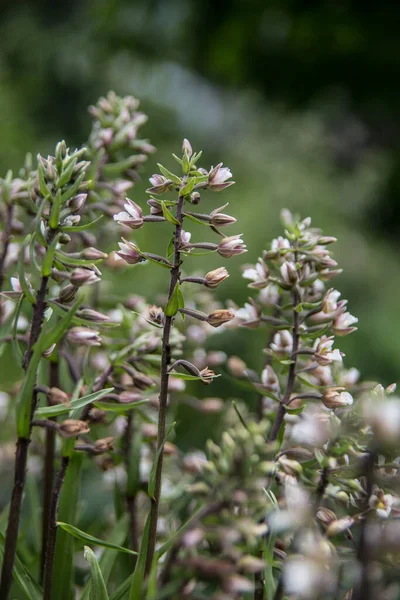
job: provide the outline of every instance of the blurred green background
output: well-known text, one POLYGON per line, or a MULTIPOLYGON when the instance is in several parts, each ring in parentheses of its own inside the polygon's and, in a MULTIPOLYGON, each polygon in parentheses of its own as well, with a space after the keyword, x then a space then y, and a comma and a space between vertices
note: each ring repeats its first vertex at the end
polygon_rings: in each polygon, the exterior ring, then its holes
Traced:
MULTIPOLYGON (((350 311, 359 317, 359 332, 339 344, 347 355, 347 365, 359 368, 365 376, 382 380, 386 385, 397 379, 400 352, 400 321, 398 314, 400 286, 400 250, 398 240, 400 217, 400 106, 398 21, 400 5, 390 2, 367 8, 365 3, 343 0, 338 2, 245 0, 72 0, 64 3, 51 0, 4 2, 0 10, 0 170, 3 175, 8 168, 18 169, 26 151, 50 153, 56 141, 64 137, 70 146, 79 145, 87 138, 91 123, 86 108, 109 90, 136 95, 150 118, 144 132, 159 149, 142 170, 143 182, 134 190, 133 199, 144 204, 147 177, 156 171, 156 161, 172 167, 170 153, 179 151, 182 138, 188 136, 196 150, 204 149, 205 168, 222 160, 232 169, 237 184, 221 196, 208 195, 204 209, 230 201, 230 211, 238 220, 231 233, 243 232, 250 252, 228 262, 231 278, 220 288, 220 297, 243 302, 248 292, 240 277, 240 264, 254 261, 270 239, 280 233, 279 214, 282 206, 312 216, 314 224, 340 239, 335 253, 345 271, 335 283, 349 301, 350 311)), ((150 301, 165 282, 132 269, 130 278, 120 278, 121 292, 146 293, 150 301)), ((238 339, 235 351, 254 365, 259 343, 253 345, 252 331, 238 339)), ((166 239, 150 240, 151 231, 140 232, 135 238, 147 249, 166 246, 166 239)), ((207 267, 220 266, 219 261, 207 258, 207 267)), ((225 333, 221 343, 231 344, 225 333)))

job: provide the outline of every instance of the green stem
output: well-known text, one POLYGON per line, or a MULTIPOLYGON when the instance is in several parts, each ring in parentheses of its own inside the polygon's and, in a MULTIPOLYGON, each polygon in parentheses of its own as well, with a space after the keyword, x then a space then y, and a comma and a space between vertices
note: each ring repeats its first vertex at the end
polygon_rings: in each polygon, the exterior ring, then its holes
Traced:
MULTIPOLYGON (((157 451, 161 448, 165 437, 167 409, 168 385, 169 376, 168 372, 168 368, 171 361, 170 342, 170 336, 172 325, 173 317, 166 316, 165 320, 162 343, 161 374, 159 401, 157 451)), ((157 464, 155 482, 154 496, 151 501, 149 536, 149 540, 146 561, 146 573, 149 573, 153 560, 156 542, 159 507, 161 492, 163 460, 163 452, 161 451, 157 464)), ((184 197, 179 195, 176 216, 178 223, 175 228, 174 247, 174 265, 170 274, 169 299, 171 297, 176 285, 179 281, 180 275, 180 248, 183 216, 182 214, 184 197)))

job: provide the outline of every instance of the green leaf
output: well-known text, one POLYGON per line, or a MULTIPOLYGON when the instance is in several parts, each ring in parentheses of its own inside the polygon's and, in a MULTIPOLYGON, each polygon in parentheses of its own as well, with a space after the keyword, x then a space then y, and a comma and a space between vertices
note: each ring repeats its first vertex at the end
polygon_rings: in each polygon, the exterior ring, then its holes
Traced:
POLYGON ((73 171, 77 162, 77 157, 75 157, 69 162, 67 168, 63 169, 62 173, 59 178, 57 184, 57 188, 61 188, 70 181, 73 171))
POLYGON ((161 444, 157 450, 149 477, 148 490, 148 494, 150 498, 154 499, 154 493, 156 481, 156 476, 157 468, 159 460, 164 448, 164 446, 172 430, 175 428, 176 422, 173 422, 169 427, 163 440, 161 444))
POLYGON ((176 284, 172 293, 168 301, 164 311, 165 315, 171 317, 176 315, 178 311, 179 307, 179 283, 176 283, 176 284))
POLYGON ((57 229, 59 225, 61 206, 61 190, 58 190, 53 201, 49 221, 49 226, 53 229, 57 229))
POLYGON ((76 527, 67 523, 62 522, 58 521, 56 525, 60 527, 65 531, 76 538, 82 541, 121 552, 134 555, 137 555, 138 553, 134 551, 116 544, 95 537, 82 531, 76 527))
POLYGON ((183 213, 184 217, 198 224, 209 227, 209 222, 202 220, 198 218, 191 214, 183 213))
POLYGON ((58 325, 50 327, 48 323, 47 326, 42 332, 42 334, 37 343, 40 344, 41 352, 43 352, 53 344, 58 342, 67 330, 73 319, 81 303, 81 298, 77 298, 75 303, 65 314, 59 321, 58 325))
POLYGON ((18 340, 17 339, 17 333, 18 321, 24 299, 24 296, 21 296, 18 302, 13 321, 12 329, 12 333, 11 344, 14 356, 18 364, 21 364, 23 359, 23 354, 18 340))
POLYGON ((95 260, 80 258, 75 257, 77 256, 72 256, 59 250, 56 250, 56 256, 61 263, 70 266, 88 266, 102 262, 102 258, 95 260))
POLYGON ((40 159, 39 158, 40 155, 38 155, 38 171, 39 189, 41 194, 45 199, 49 194, 49 190, 46 184, 44 167, 40 159))
POLYGON ((25 239, 22 244, 21 249, 19 254, 18 267, 18 275, 21 287, 24 294, 28 301, 33 305, 37 302, 32 292, 29 284, 25 274, 25 255, 29 242, 30 244, 31 235, 29 234, 25 239))
MULTIPOLYGON (((56 575, 53 579, 53 598, 59 600, 72 600, 75 598, 74 585, 74 538, 68 533, 60 528, 57 532, 55 557, 54 564, 54 572, 56 575)), ((80 490, 82 465, 84 457, 82 453, 73 453, 70 460, 60 497, 58 517, 62 522, 74 523, 77 517, 77 507, 80 490)))
POLYGON ((248 427, 244 419, 239 410, 235 401, 232 402, 235 411, 241 423, 244 427, 247 431, 248 429, 248 427))
POLYGON ((90 566, 91 570, 91 582, 92 582, 90 594, 90 600, 109 600, 109 598, 103 576, 96 557, 93 551, 89 547, 85 546, 84 549, 84 557, 88 562, 90 566))
POLYGON ((61 201, 61 205, 64 206, 67 201, 75 195, 78 190, 81 183, 86 175, 85 171, 79 175, 79 176, 74 182, 73 184, 68 186, 64 193, 62 194, 61 201))
MULTIPOLYGON (((102 554, 99 561, 99 565, 105 582, 107 584, 113 568, 118 556, 117 551, 111 548, 107 548, 102 554)), ((125 513, 113 527, 110 537, 110 542, 119 546, 125 542, 129 525, 129 516, 125 513)), ((90 593, 92 585, 91 579, 86 584, 81 597, 81 600, 90 600, 90 593)), ((128 585, 127 589, 129 589, 128 585)))
POLYGON ((101 215, 92 221, 86 224, 77 226, 66 226, 61 228, 63 232, 78 232, 83 231, 88 229, 103 218, 103 215, 101 215))
POLYGON ((147 404, 149 400, 145 399, 140 401, 125 403, 107 402, 95 401, 94 406, 99 409, 116 413, 122 415, 140 406, 147 404))
POLYGON ((182 182, 180 178, 176 175, 168 170, 162 165, 158 163, 158 166, 162 174, 168 179, 172 181, 179 186, 180 186, 182 182))
POLYGON ((163 213, 163 215, 167 221, 168 221, 175 225, 179 225, 180 224, 178 220, 175 217, 169 210, 166 206, 164 202, 162 200, 161 204, 163 213))
POLYGON ((190 177, 186 183, 179 191, 180 196, 185 196, 191 193, 196 183, 196 178, 194 177, 190 177))
POLYGON ((150 513, 149 513, 146 520, 139 553, 132 579, 129 594, 129 600, 143 600, 142 589, 145 576, 145 570, 150 528, 150 513))
POLYGON ((84 407, 88 404, 92 403, 104 396, 112 392, 114 388, 108 388, 100 391, 89 394, 71 402, 69 407, 65 404, 58 405, 52 406, 46 406, 36 409, 35 414, 35 418, 47 418, 56 417, 84 407))
MULTIPOLYGON (((177 295, 178 293, 178 308, 180 309, 185 307, 184 295, 183 294, 181 287, 179 287, 178 290, 177 295)), ((182 318, 184 318, 184 314, 182 314, 182 318)))
POLYGON ((135 155, 132 155, 120 161, 112 163, 107 163, 102 166, 102 171, 103 175, 107 180, 107 177, 114 178, 122 175, 126 171, 132 167, 136 163, 137 159, 135 155))
POLYGON ((168 244, 166 256, 168 258, 174 254, 174 243, 175 239, 174 236, 172 236, 168 244))
MULTIPOLYGON (((42 600, 43 596, 43 591, 33 578, 29 571, 22 562, 17 554, 15 558, 15 561, 13 569, 13 577, 16 582, 23 593, 28 600, 42 600)), ((0 536, 0 557, 3 558, 5 539, 2 533, 0 536)))
POLYGON ((54 257, 61 233, 58 233, 54 238, 50 245, 47 249, 43 262, 42 269, 42 277, 49 277, 51 273, 53 265, 54 257))

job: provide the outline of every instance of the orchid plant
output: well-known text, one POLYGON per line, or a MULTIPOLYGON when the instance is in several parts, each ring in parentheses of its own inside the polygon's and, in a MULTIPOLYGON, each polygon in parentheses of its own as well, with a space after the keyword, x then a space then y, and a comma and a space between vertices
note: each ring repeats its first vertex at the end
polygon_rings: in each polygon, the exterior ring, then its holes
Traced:
POLYGON ((341 271, 331 251, 336 240, 286 210, 282 212, 284 234, 273 241, 255 264, 242 267, 252 297, 242 306, 217 299, 214 291, 230 276, 225 266, 187 273, 188 256, 215 254, 222 259, 241 256, 247 249, 241 235, 223 233, 236 222, 223 205, 208 212, 197 207, 208 193, 226 191, 233 183, 231 170, 222 163, 206 168, 200 166, 202 157, 185 138, 174 169, 159 164, 144 200, 134 193, 139 169, 156 149, 138 134, 147 119, 132 96, 121 98, 111 92, 89 109, 94 121, 87 143, 74 151, 61 141, 49 157, 28 157, 16 178, 9 172, 0 182, 1 239, 0 254, 0 353, 4 364, 18 364, 17 380, 0 393, 0 418, 3 423, 2 462, 14 466, 13 487, 0 518, 1 598, 110 600, 213 599, 293 600, 398 598, 399 590, 396 561, 399 551, 399 464, 400 404, 394 384, 387 387, 363 380, 356 368, 345 368, 340 338, 355 332, 358 323, 333 283, 341 271), (214 333, 224 331, 230 339, 241 333, 258 343, 253 330, 265 328, 261 372, 246 364, 246 356, 219 349, 214 333), (167 274, 166 290, 146 299, 133 289, 119 297, 107 280, 112 271, 124 278, 138 264, 136 278, 167 274), (185 408, 212 427, 208 443, 187 448, 179 438, 180 415, 185 408), (156 234, 139 244, 133 232, 144 227, 169 231, 166 254, 156 253, 150 245, 156 234), (218 385, 222 397, 204 394, 218 377, 230 386, 218 385), (16 453, 9 437, 16 423, 16 453), (205 239, 197 239, 197 231, 206 231, 205 239))

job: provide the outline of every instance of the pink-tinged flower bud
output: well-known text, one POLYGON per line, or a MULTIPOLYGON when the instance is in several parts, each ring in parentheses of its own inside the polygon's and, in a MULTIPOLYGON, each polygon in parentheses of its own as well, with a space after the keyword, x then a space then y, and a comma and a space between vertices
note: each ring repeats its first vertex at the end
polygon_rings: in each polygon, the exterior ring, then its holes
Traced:
POLYGON ((60 303, 65 304, 72 302, 75 298, 77 291, 77 287, 71 284, 69 284, 61 290, 60 294, 58 299, 60 303))
POLYGON ((231 310, 223 309, 217 309, 210 313, 207 318, 207 322, 214 327, 218 327, 225 323, 230 321, 235 318, 235 314, 231 310))
POLYGON ((87 247, 89 248, 85 248, 80 254, 80 257, 86 260, 91 260, 95 261, 98 260, 105 259, 109 256, 107 254, 100 251, 93 247, 87 247))
POLYGON ((207 273, 205 276, 205 286, 209 288, 214 288, 218 287, 221 283, 229 277, 229 274, 225 267, 221 267, 207 273))
POLYGON ((217 209, 213 210, 210 214, 210 220, 209 222, 211 226, 218 227, 226 226, 236 222, 235 218, 229 215, 219 212, 228 205, 226 205, 217 209))
POLYGON ((330 525, 333 522, 337 520, 337 517, 335 513, 331 510, 325 507, 321 507, 317 512, 316 515, 317 519, 326 527, 330 525))
POLYGON ((164 215, 163 214, 162 206, 161 206, 160 202, 153 198, 150 198, 147 202, 147 203, 150 207, 150 211, 151 215, 160 216, 164 215))
POLYGON ((70 400, 68 395, 63 391, 57 387, 51 387, 46 394, 49 404, 54 405, 59 405, 64 404, 68 406, 70 405, 70 400))
POLYGON ((340 408, 346 406, 353 405, 353 397, 348 392, 344 391, 344 388, 337 387, 333 387, 325 390, 322 397, 322 401, 325 406, 330 409, 340 408))
POLYGON ((110 317, 97 311, 90 309, 82 309, 76 313, 78 317, 94 323, 102 323, 106 322, 110 320, 110 317))
POLYGON ((230 182, 226 181, 231 178, 232 174, 228 167, 222 167, 222 163, 219 163, 217 166, 211 169, 208 175, 208 186, 210 190, 217 191, 221 191, 229 186, 234 184, 233 180, 230 182))
POLYGON ((182 153, 185 153, 186 150, 187 157, 190 159, 193 153, 193 150, 191 145, 189 141, 185 138, 183 141, 182 148, 182 153))
POLYGON ((123 243, 119 242, 120 251, 115 253, 116 256, 123 260, 128 264, 134 265, 139 263, 145 260, 142 255, 138 247, 135 243, 127 241, 122 238, 124 241, 123 243))
POLYGON ((328 537, 334 536, 347 530, 355 523, 354 519, 349 516, 346 516, 342 518, 332 522, 327 528, 326 533, 328 537))
POLYGON ((42 356, 45 358, 49 358, 52 354, 56 346, 56 344, 54 343, 47 349, 43 352, 42 356))
POLYGON ((158 194, 156 195, 162 194, 171 189, 173 185, 173 182, 165 177, 159 174, 154 174, 149 180, 153 187, 148 188, 147 191, 149 193, 158 194))
POLYGON ((219 255, 225 258, 229 258, 233 256, 241 254, 247 251, 246 246, 241 238, 241 234, 233 236, 227 237, 222 239, 218 246, 217 251, 219 255))
POLYGON ((72 273, 70 279, 71 284, 75 286, 75 287, 79 287, 85 284, 92 284, 96 283, 101 280, 96 273, 96 272, 90 269, 82 268, 76 268, 72 273))
POLYGON ((113 216, 114 220, 118 222, 119 224, 124 225, 133 229, 138 229, 142 227, 144 222, 143 215, 141 207, 127 197, 127 201, 124 205, 125 211, 119 213, 113 216))
POLYGON ((207 367, 203 368, 200 372, 201 381, 206 384, 210 384, 213 380, 215 377, 215 372, 207 367))
POLYGON ((80 193, 72 199, 69 203, 69 208, 70 208, 72 212, 77 213, 83 208, 86 202, 87 198, 87 194, 85 193, 80 193))
POLYGON ((58 431, 62 437, 67 438, 76 437, 83 434, 89 433, 90 429, 87 423, 84 421, 73 419, 69 419, 62 422, 58 427, 58 431))
POLYGON ((101 346, 101 339, 97 331, 89 328, 83 327, 75 327, 68 331, 67 337, 68 341, 74 344, 88 346, 101 346))
POLYGON ((284 262, 281 267, 281 274, 283 281, 287 286, 291 287, 295 285, 298 281, 298 274, 294 264, 288 262, 284 262))
POLYGON ((95 453, 101 453, 108 452, 114 450, 114 438, 112 437, 106 437, 108 438, 104 438, 96 440, 94 444, 94 449, 95 453))
POLYGON ((182 229, 181 231, 180 240, 180 246, 181 248, 185 248, 190 242, 191 237, 191 233, 186 231, 182 229))
POLYGON ((326 245, 337 242, 337 238, 330 236, 323 236, 318 239, 318 244, 321 245, 326 245))
POLYGON ((355 317, 348 312, 345 312, 338 315, 333 324, 333 330, 336 335, 340 336, 344 336, 349 334, 357 330, 357 328, 352 326, 358 322, 358 318, 355 317))

